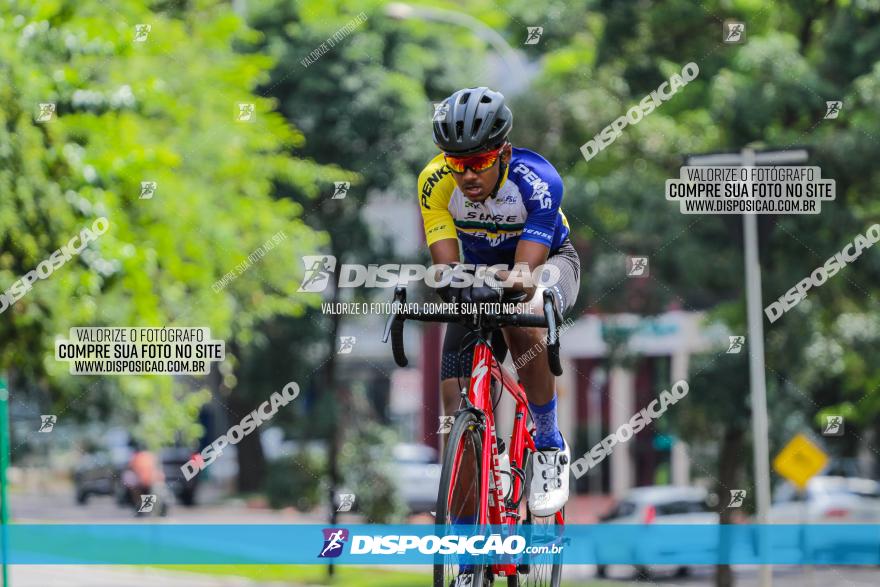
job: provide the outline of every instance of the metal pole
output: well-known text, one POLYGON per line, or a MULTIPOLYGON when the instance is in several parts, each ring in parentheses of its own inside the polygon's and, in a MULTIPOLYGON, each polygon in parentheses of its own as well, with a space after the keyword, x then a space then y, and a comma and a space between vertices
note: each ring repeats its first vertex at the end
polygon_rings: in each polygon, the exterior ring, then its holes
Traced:
POLYGON ((10 444, 8 399, 9 393, 6 379, 0 375, 0 558, 2 558, 2 587, 9 587, 8 570, 8 510, 7 487, 7 470, 9 462, 10 444))
MULTIPOLYGON (((757 499, 757 521, 762 527, 767 524, 770 501, 770 483, 768 427, 762 310, 761 275, 758 249, 757 216, 753 213, 744 213, 743 217, 745 256, 749 356, 754 458, 757 499)), ((759 530, 760 576, 760 587, 770 587, 772 583, 772 566, 765 563, 768 545, 765 534, 759 530)), ((742 163, 746 168, 755 166, 755 152, 745 148, 742 152, 742 163)))

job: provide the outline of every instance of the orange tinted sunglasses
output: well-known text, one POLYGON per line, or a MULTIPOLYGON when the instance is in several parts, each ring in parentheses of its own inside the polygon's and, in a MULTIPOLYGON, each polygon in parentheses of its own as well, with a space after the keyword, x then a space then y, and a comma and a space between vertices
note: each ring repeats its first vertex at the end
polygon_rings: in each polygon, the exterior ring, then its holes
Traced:
POLYGON ((448 154, 444 154, 445 161, 450 170, 456 173, 463 173, 469 168, 476 173, 481 173, 486 171, 493 166, 499 157, 503 146, 493 150, 465 157, 456 157, 448 154))

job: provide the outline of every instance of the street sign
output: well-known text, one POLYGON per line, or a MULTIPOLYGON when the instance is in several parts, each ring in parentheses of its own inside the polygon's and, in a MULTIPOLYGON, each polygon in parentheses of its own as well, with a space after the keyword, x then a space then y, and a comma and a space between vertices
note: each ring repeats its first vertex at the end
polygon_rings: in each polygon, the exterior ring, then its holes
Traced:
POLYGON ((790 441, 776 457, 773 462, 773 469, 801 490, 805 489, 807 482, 811 478, 824 469, 828 461, 828 456, 817 446, 813 443, 803 434, 798 434, 790 441))

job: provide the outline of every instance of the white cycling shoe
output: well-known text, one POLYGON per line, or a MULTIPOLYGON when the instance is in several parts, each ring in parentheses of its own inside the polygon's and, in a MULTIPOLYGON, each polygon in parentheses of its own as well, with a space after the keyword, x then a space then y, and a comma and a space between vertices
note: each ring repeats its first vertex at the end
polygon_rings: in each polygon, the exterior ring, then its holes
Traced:
POLYGON ((457 576, 453 582, 450 587, 472 587, 474 579, 474 573, 462 573, 457 576))
POLYGON ((533 469, 528 500, 528 508, 534 516, 543 517, 553 515, 563 507, 568 500, 569 491, 570 451, 568 444, 564 441, 564 450, 556 448, 539 450, 532 455, 532 465, 533 469))

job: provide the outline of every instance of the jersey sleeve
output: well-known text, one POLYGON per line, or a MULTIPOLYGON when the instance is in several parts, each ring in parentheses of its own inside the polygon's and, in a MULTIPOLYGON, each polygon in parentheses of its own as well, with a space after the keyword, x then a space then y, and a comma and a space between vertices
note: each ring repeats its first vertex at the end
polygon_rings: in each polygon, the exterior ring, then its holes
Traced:
POLYGON ((454 186, 454 182, 448 169, 443 162, 442 155, 434 159, 421 173, 418 180, 419 191, 420 209, 423 221, 426 240, 428 245, 444 239, 458 239, 452 216, 448 208, 454 186))
POLYGON ((562 179, 553 167, 548 164, 535 171, 529 171, 525 178, 528 182, 528 186, 523 186, 523 202, 527 212, 527 216, 520 240, 538 242, 545 245, 549 248, 552 244, 563 195, 563 186, 562 179))

